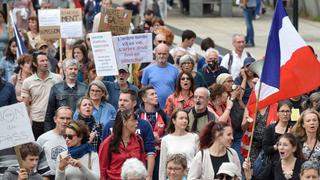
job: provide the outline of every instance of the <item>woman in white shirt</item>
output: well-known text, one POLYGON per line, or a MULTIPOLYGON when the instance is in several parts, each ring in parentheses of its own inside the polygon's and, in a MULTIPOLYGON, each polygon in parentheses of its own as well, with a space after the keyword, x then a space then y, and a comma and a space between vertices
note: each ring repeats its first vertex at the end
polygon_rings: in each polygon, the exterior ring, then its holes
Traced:
POLYGON ((193 133, 189 133, 187 130, 189 121, 187 112, 181 109, 176 109, 172 114, 169 125, 167 131, 168 135, 164 136, 161 143, 160 157, 159 180, 167 180, 166 173, 166 163, 168 157, 174 154, 183 154, 187 159, 188 168, 190 167, 192 160, 198 151, 198 140, 199 138, 197 134, 193 133))

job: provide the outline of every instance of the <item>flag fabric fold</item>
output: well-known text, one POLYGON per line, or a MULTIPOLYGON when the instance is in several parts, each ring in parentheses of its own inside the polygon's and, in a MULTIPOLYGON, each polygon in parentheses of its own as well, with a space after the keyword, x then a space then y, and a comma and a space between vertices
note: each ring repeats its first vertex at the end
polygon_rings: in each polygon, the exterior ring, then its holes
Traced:
MULTIPOLYGON (((268 40, 264 64, 261 76, 250 96, 247 107, 250 117, 254 116, 257 100, 258 102, 258 110, 266 107, 279 101, 304 94, 313 90, 320 86, 320 63, 302 38, 298 33, 290 21, 284 8, 282 0, 278 0, 274 14, 268 40), (259 99, 257 98, 260 82, 261 80, 261 89, 259 99)), ((247 151, 249 147, 249 138, 244 135, 242 142, 242 155, 247 156, 247 151)), ((248 130, 247 131, 252 132, 252 124, 248 130)), ((252 133, 244 133, 250 135, 252 133)))
POLYGON ((16 41, 17 51, 17 59, 22 55, 28 53, 28 49, 27 49, 23 40, 21 37, 21 36, 14 21, 11 10, 10 13, 12 24, 14 36, 16 41))

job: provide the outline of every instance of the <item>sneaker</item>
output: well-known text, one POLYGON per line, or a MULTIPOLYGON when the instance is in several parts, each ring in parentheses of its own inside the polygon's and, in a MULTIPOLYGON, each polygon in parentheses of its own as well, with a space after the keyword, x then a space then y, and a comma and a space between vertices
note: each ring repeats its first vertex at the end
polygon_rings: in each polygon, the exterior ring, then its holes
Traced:
POLYGON ((260 19, 260 15, 256 15, 255 17, 256 21, 258 19, 260 19))

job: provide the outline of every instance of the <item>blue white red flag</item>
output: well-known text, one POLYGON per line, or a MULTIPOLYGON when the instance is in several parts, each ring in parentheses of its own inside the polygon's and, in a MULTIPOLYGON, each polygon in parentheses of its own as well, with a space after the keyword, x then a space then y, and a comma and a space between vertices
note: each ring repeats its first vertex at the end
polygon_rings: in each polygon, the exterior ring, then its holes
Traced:
MULTIPOLYGON (((320 63, 302 38, 298 33, 290 21, 284 8, 282 0, 278 0, 277 3, 268 40, 264 64, 260 80, 261 82, 261 88, 258 109, 261 109, 280 100, 287 99, 292 97, 301 95, 315 89, 320 86, 320 63)), ((255 106, 257 99, 257 93, 259 89, 259 82, 258 82, 251 94, 248 106, 249 114, 254 112, 255 106)))

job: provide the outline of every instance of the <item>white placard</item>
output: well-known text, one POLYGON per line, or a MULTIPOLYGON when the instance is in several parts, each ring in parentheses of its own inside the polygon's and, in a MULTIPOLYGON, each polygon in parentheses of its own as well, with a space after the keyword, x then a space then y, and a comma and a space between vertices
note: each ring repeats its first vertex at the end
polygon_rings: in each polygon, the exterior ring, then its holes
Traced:
POLYGON ((97 33, 91 33, 89 34, 95 63, 96 71, 98 76, 107 76, 118 75, 118 71, 116 58, 113 45, 111 32, 101 32, 97 33))
POLYGON ((132 34, 128 35, 116 36, 114 38, 114 43, 116 55, 118 62, 118 64, 130 64, 137 63, 152 62, 153 60, 152 39, 152 34, 150 33, 145 33, 141 34, 132 34))
POLYGON ((39 26, 60 26, 60 9, 46 9, 44 10, 40 10, 38 11, 39 19, 39 26))
POLYGON ((82 37, 84 36, 82 30, 82 22, 62 22, 60 28, 61 38, 77 38, 82 37))
POLYGON ((30 142, 32 142, 35 140, 33 135, 29 118, 26 107, 24 103, 18 103, 13 105, 5 106, 0 108, 0 122, 1 126, 0 137, 0 150, 12 147, 30 142))

